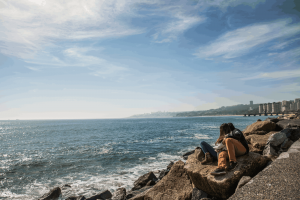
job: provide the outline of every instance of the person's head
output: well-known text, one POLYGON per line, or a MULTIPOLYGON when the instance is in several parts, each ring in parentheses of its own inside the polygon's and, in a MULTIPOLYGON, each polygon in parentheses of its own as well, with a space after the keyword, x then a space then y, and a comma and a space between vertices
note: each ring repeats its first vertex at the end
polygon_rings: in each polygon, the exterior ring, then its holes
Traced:
POLYGON ((232 132, 235 128, 233 124, 232 123, 228 123, 230 129, 232 132))
POLYGON ((225 135, 231 132, 229 125, 227 123, 223 123, 220 127, 220 136, 225 135))

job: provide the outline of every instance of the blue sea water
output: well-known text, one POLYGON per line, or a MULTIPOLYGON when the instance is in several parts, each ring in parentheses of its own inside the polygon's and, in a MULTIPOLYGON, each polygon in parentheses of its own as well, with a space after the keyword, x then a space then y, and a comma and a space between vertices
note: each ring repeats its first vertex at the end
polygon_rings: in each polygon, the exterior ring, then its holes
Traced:
POLYGON ((219 135, 219 126, 223 123, 231 122, 238 128, 242 130, 259 118, 263 120, 267 117, 222 116, 222 117, 163 118, 155 119, 108 119, 86 120, 16 120, 0 121, 0 199, 36 199, 54 187, 70 183, 71 187, 63 191, 62 200, 71 195, 84 195, 88 197, 107 188, 112 192, 119 187, 131 188, 138 177, 150 171, 155 171, 166 168, 170 161, 180 160, 182 154, 195 148, 203 140, 213 144, 219 135))

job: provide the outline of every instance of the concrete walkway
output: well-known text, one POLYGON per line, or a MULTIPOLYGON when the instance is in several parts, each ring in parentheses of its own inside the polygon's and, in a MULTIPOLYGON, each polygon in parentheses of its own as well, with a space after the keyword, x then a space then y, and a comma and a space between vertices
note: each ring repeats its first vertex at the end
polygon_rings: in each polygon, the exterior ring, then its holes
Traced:
POLYGON ((288 151, 283 153, 270 165, 262 171, 255 176, 252 180, 241 188, 233 195, 228 199, 233 200, 238 200, 261 199, 284 200, 288 199, 295 200, 300 200, 300 138, 298 141, 294 142, 288 151))

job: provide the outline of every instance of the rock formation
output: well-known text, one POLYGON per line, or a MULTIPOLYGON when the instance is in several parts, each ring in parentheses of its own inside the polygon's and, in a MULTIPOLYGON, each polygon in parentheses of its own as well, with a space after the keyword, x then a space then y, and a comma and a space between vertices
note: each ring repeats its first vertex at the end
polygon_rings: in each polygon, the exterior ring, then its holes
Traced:
POLYGON ((268 132, 273 131, 276 129, 276 124, 274 122, 268 121, 258 121, 254 123, 246 127, 246 128, 243 132, 245 136, 247 136, 251 134, 255 134, 259 133, 256 131, 263 131, 265 132, 260 132, 263 134, 268 132))
POLYGON ((269 160, 267 157, 261 155, 256 153, 250 152, 249 155, 245 155, 237 158, 238 165, 235 170, 231 171, 224 175, 220 176, 214 176, 209 174, 217 168, 217 162, 215 162, 211 165, 201 165, 194 155, 190 155, 188 159, 184 168, 186 169, 189 176, 194 186, 203 191, 213 196, 220 198, 225 199, 231 196, 235 191, 237 185, 242 176, 254 176, 265 167, 269 160))

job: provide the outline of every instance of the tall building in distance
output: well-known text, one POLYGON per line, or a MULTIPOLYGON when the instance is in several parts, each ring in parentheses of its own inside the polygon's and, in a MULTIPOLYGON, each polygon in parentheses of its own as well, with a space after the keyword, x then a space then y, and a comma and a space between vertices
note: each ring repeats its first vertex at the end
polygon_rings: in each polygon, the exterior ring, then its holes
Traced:
MULTIPOLYGON (((269 103, 259 104, 259 113, 271 113, 276 114, 284 112, 293 111, 300 111, 300 98, 296 98, 295 100, 291 100, 291 101, 284 100, 281 102, 277 102, 269 103)), ((250 104, 251 106, 251 101, 250 104)))

